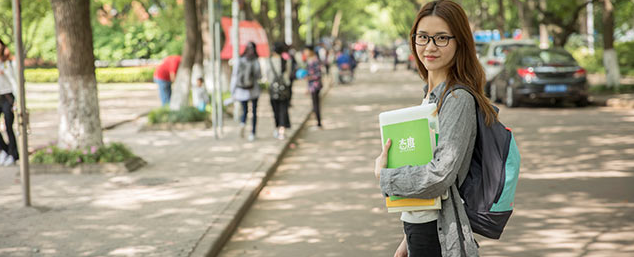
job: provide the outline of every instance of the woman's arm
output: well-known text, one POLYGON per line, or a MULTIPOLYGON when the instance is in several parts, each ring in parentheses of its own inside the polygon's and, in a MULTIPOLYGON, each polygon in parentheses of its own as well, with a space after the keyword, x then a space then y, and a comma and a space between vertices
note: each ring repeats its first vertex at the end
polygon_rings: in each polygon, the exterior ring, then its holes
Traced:
POLYGON ((446 97, 439 115, 439 125, 440 135, 438 147, 434 152, 434 157, 428 164, 420 166, 405 166, 393 169, 383 168, 380 173, 380 184, 383 194, 409 197, 424 198, 433 198, 441 195, 454 183, 461 165, 466 157, 472 155, 469 147, 475 139, 475 134, 477 130, 475 104, 474 98, 466 90, 455 90, 452 95, 446 97))

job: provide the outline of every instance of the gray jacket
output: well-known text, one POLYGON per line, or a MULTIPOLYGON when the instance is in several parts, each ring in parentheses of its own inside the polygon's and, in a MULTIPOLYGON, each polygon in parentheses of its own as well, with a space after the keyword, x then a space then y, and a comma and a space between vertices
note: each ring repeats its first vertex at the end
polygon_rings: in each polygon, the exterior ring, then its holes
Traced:
MULTIPOLYGON (((381 191, 386 195, 391 195, 420 198, 433 198, 441 195, 449 188, 449 198, 443 200, 437 223, 439 239, 444 257, 465 256, 478 256, 478 250, 457 186, 463 182, 467 174, 475 142, 477 129, 476 104, 470 93, 462 89, 457 89, 447 96, 438 115, 439 125, 439 142, 432 161, 424 166, 405 166, 393 169, 382 169, 380 180, 381 191)), ((437 103, 447 84, 443 82, 432 90, 429 97, 429 103, 437 103)), ((427 85, 423 91, 427 93, 427 85)))

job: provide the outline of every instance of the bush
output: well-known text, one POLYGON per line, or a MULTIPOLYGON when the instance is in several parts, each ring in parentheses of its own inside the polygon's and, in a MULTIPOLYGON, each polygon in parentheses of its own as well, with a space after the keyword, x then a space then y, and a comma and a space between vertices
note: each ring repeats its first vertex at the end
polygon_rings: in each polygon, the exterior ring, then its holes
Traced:
POLYGON ((619 85, 615 87, 608 87, 605 85, 597 85, 589 88, 589 92, 593 94, 609 94, 630 93, 634 93, 634 85, 619 85))
MULTIPOLYGON (((592 56, 588 51, 588 49, 583 46, 580 47, 569 49, 573 56, 578 62, 580 66, 587 70, 590 73, 598 73, 605 74, 605 69, 603 63, 603 48, 595 48, 595 52, 592 56)), ((617 53, 619 66, 621 75, 634 76, 634 62, 630 61, 634 59, 634 42, 616 42, 614 46, 617 53)))
POLYGON ((618 55, 619 65, 621 74, 624 75, 634 76, 634 60, 634 46, 634 42, 620 42, 615 44, 615 49, 618 55))
POLYGON ((581 47, 570 51, 571 53, 580 66, 584 68, 587 72, 592 74, 596 73, 605 74, 605 69, 603 65, 603 48, 596 48, 594 53, 592 56, 589 52, 588 49, 584 47, 581 47))
MULTIPOLYGON (((148 82, 153 82, 153 74, 155 67, 117 67, 115 68, 97 68, 95 71, 96 78, 98 83, 125 83, 148 82)), ((48 69, 40 68, 34 69, 25 69, 25 79, 27 82, 42 83, 54 83, 58 81, 59 75, 58 70, 55 68, 48 69)))
POLYGON ((101 163, 122 162, 134 157, 136 156, 122 143, 112 143, 101 147, 92 147, 85 149, 69 150, 71 149, 62 149, 56 146, 50 146, 39 150, 31 155, 31 163, 36 164, 61 164, 69 167, 73 167, 82 163, 101 163))
POLYGON ((148 124, 171 123, 177 123, 198 122, 206 120, 209 115, 208 111, 201 112, 197 108, 190 106, 184 107, 179 110, 175 111, 168 109, 170 108, 167 106, 152 110, 148 115, 148 124))

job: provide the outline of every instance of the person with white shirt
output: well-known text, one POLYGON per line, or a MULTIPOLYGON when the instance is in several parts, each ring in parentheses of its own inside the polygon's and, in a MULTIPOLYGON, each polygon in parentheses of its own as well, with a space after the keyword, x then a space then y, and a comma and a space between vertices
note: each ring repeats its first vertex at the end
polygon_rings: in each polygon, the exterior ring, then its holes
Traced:
POLYGON ((5 43, 0 40, 0 110, 4 117, 7 136, 8 136, 8 145, 4 140, 4 138, 0 136, 0 165, 5 166, 14 165, 19 156, 18 157, 17 143, 13 129, 13 122, 15 117, 13 111, 13 109, 15 98, 13 94, 15 82, 15 75, 12 62, 10 60, 10 53, 8 48, 5 43))

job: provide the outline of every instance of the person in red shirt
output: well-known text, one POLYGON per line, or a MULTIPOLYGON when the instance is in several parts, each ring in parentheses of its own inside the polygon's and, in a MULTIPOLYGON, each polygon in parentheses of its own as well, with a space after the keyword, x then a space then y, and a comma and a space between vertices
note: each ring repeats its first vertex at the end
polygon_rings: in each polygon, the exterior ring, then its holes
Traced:
POLYGON ((177 71, 181 61, 181 56, 167 56, 163 61, 155 70, 153 77, 155 83, 157 83, 159 87, 159 91, 161 102, 163 106, 169 104, 171 96, 171 85, 174 81, 176 76, 177 71))

